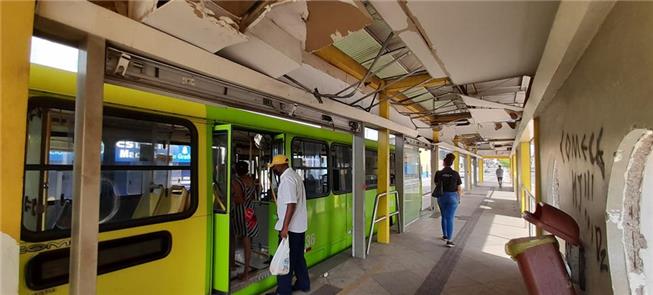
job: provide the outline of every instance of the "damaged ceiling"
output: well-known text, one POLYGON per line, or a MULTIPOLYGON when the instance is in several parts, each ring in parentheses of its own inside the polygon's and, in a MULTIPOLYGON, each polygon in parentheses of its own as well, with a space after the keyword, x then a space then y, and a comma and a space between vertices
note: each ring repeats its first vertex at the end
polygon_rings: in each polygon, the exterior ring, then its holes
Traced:
POLYGON ((258 1, 186 0, 156 1, 152 0, 133 1, 91 1, 97 4, 176 37, 201 48, 313 94, 320 101, 330 99, 377 114, 382 92, 392 103, 391 120, 415 128, 426 138, 430 138, 434 129, 440 131, 440 140, 486 155, 500 155, 509 151, 527 99, 529 89, 557 10, 558 2, 476 2, 404 1, 384 0, 365 2, 348 0, 336 1, 288 1, 280 0, 258 1))

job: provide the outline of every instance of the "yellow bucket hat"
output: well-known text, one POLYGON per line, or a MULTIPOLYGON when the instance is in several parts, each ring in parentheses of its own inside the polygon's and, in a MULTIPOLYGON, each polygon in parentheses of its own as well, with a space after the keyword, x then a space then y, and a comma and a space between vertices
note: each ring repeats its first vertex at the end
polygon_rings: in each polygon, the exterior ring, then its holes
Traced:
POLYGON ((289 163, 289 160, 287 156, 283 155, 277 155, 273 157, 272 162, 268 164, 268 168, 270 168, 276 165, 287 164, 289 163))

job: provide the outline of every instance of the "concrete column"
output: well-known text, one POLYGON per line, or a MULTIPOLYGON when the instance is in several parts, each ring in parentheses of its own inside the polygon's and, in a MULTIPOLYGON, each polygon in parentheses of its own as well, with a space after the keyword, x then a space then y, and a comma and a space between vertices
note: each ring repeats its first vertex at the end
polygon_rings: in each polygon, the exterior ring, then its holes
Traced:
POLYGON ((95 36, 88 35, 81 43, 79 54, 77 81, 77 94, 75 104, 75 127, 74 150, 75 158, 73 170, 73 205, 71 235, 70 270, 70 294, 78 295, 89 294, 96 294, 97 258, 100 184, 100 151, 102 133, 104 64, 105 40, 95 36))
POLYGON ((33 29, 34 1, 0 1, 0 143, 0 217, 0 282, 0 294, 18 294, 19 276, 19 247, 21 223, 21 212, 24 169, 24 160, 28 91, 30 44, 33 29))
POLYGON ((365 220, 365 149, 364 126, 361 123, 358 132, 353 134, 352 160, 353 164, 352 167, 353 208, 352 217, 353 222, 352 241, 352 256, 356 258, 360 258, 364 259, 366 257, 365 220))
MULTIPOLYGON (((377 194, 386 193, 389 191, 389 156, 390 152, 389 139, 389 130, 381 127, 378 132, 378 147, 377 170, 377 194)), ((377 242, 387 244, 390 242, 390 227, 389 218, 386 219, 378 223, 377 242)), ((379 114, 381 117, 389 119, 390 115, 390 104, 385 91, 380 94, 379 114)), ((388 196, 380 197, 378 204, 377 218, 379 218, 387 215, 389 211, 388 196)))
MULTIPOLYGON (((403 135, 396 135, 395 138, 395 178, 395 188, 398 193, 399 197, 399 204, 402 211, 397 217, 399 224, 399 231, 400 233, 404 231, 404 227, 405 225, 403 216, 405 216, 404 211, 405 213, 404 188, 404 171, 403 167, 404 163, 404 139, 403 135)), ((388 196, 391 197, 395 196, 388 196)))

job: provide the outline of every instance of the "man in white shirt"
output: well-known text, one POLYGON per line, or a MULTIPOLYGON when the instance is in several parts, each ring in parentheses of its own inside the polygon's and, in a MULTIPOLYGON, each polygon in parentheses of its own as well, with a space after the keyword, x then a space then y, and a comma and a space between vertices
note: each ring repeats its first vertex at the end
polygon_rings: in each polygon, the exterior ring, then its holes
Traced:
POLYGON ((289 159, 284 155, 276 155, 273 159, 269 166, 274 173, 280 176, 277 198, 276 203, 278 220, 275 226, 275 230, 279 231, 279 241, 284 238, 288 238, 290 253, 290 270, 288 274, 277 276, 277 287, 276 294, 286 295, 298 290, 305 292, 310 291, 310 282, 306 262, 304 257, 305 239, 305 233, 307 229, 307 220, 306 195, 303 180, 294 170, 289 167, 289 159), (297 279, 293 287, 292 283, 293 272, 297 279))

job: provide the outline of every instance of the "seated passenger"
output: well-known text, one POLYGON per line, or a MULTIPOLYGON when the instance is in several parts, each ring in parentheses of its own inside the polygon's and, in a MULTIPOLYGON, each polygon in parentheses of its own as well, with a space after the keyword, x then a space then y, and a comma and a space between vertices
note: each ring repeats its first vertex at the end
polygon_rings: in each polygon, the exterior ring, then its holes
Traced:
MULTIPOLYGON (((258 233, 258 226, 254 210, 254 202, 257 192, 257 186, 253 177, 248 174, 249 166, 247 162, 241 161, 236 164, 236 175, 233 176, 231 183, 231 194, 232 202, 231 217, 232 231, 236 237, 241 241, 244 249, 245 264, 243 273, 239 276, 241 280, 247 280, 249 275, 251 255, 251 238, 255 237, 258 233)), ((232 262, 234 254, 232 250, 232 262)), ((235 249, 235 247, 230 248, 235 249)))

